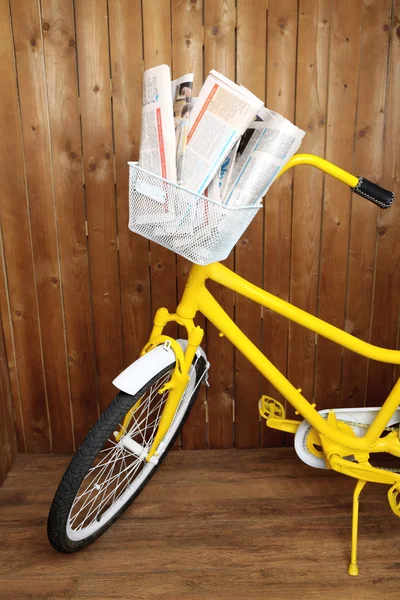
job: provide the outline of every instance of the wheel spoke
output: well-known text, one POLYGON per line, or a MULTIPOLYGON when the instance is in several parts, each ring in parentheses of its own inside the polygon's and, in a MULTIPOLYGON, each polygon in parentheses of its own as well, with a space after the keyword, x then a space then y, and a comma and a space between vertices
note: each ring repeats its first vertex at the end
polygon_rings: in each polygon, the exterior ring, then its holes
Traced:
MULTIPOLYGON (((111 464, 112 461, 110 461, 105 464, 104 464, 99 472, 91 482, 92 487, 99 479, 105 471, 106 470, 108 465, 111 464)), ((81 495, 77 496, 75 499, 74 504, 80 499, 81 495)), ((88 476, 87 474, 82 483, 82 484, 85 482, 88 476)), ((94 470, 97 467, 93 467, 94 470)))
MULTIPOLYGON (((144 436, 140 429, 141 424, 142 426, 143 421, 145 421, 148 416, 160 408, 164 402, 165 400, 165 394, 163 394, 160 398, 159 402, 152 407, 150 411, 147 412, 145 417, 143 417, 139 422, 137 419, 135 415, 133 415, 133 419, 135 420, 135 423, 126 434, 130 435, 132 434, 134 430, 138 431, 143 438, 143 441, 145 441, 144 436)), ((150 402, 149 400, 148 405, 150 402)))
MULTIPOLYGON (((88 497, 85 501, 83 505, 79 510, 77 514, 76 514, 71 522, 71 525, 75 522, 78 516, 82 513, 83 509, 87 507, 90 503, 90 508, 96 500, 98 495, 99 494, 95 494, 92 500, 90 500, 90 493, 88 497)), ((93 482, 91 482, 91 491, 97 491, 95 485, 94 485, 97 478, 102 474, 98 474, 93 482)))
POLYGON ((106 479, 103 484, 101 492, 103 492, 98 505, 98 509, 95 518, 97 519, 101 508, 102 506, 102 499, 104 499, 104 497, 109 486, 111 481, 113 480, 113 474, 117 464, 120 459, 121 454, 123 454, 124 450, 121 446, 120 448, 117 459, 112 465, 110 473, 111 477, 111 479, 106 479))
MULTIPOLYGON (((157 388, 153 392, 154 384, 150 388, 148 396, 145 401, 142 400, 141 404, 138 408, 136 412, 143 412, 146 407, 149 407, 152 401, 157 394, 158 396, 158 391, 163 385, 167 381, 169 374, 167 375, 160 381, 156 383, 158 383, 157 388)), ((134 426, 139 430, 140 426, 146 418, 145 416, 141 421, 138 421, 136 416, 134 413, 133 417, 136 422, 134 426)), ((160 397, 159 403, 162 403, 164 401, 165 391, 160 397)), ((154 411, 158 405, 157 403, 156 406, 151 409, 150 412, 146 413, 146 416, 154 411)), ((129 429, 128 434, 132 433, 129 429)))
MULTIPOLYGON (((162 414, 170 391, 159 392, 170 379, 174 368, 171 368, 144 390, 137 407, 130 417, 128 424, 124 426, 125 417, 120 417, 120 423, 114 427, 120 434, 117 442, 111 434, 98 453, 87 472, 73 501, 68 520, 67 531, 72 540, 84 540, 103 527, 132 496, 153 470, 154 466, 130 451, 121 442, 121 436, 128 436, 142 447, 144 452, 148 452, 154 441, 162 414)), ((169 430, 178 426, 184 414, 183 406, 187 404, 200 382, 200 378, 192 388, 187 387, 180 399, 169 430)), ((193 366, 189 374, 189 380, 197 372, 193 366)), ((136 401, 132 396, 132 407, 136 401)))
MULTIPOLYGON (((102 503, 100 507, 104 505, 113 493, 113 491, 111 491, 104 499, 103 497, 102 503)), ((93 512, 96 511, 96 507, 92 510, 86 515, 85 520, 86 521, 93 512)), ((97 515, 99 514, 99 510, 98 510, 95 517, 94 517, 90 523, 85 526, 90 526, 93 522, 93 521, 97 519, 97 515)), ((125 483, 124 482, 129 476, 129 472, 128 472, 121 483, 125 483)), ((82 528, 83 524, 82 522, 82 524, 77 528, 82 528)), ((137 467, 141 465, 137 465, 136 468, 137 471, 137 467)))
MULTIPOLYGON (((111 478, 104 481, 100 493, 102 492, 104 497, 106 491, 109 487, 111 483, 125 472, 131 470, 135 467, 139 467, 142 461, 136 460, 129 465, 123 470, 116 474, 111 476, 111 478)), ((82 506, 78 514, 74 516, 73 522, 78 515, 88 504, 88 502, 83 506, 82 506)), ((104 504, 104 500, 100 500, 99 507, 100 507, 104 504)), ((90 508, 91 508, 94 500, 96 500, 96 497, 92 500, 90 508)), ((90 511, 86 516, 84 520, 88 518, 90 511)), ((124 454, 124 449, 122 448, 121 454, 124 454)), ((116 462, 121 459, 121 455, 120 455, 116 462)), ((95 488, 91 487, 92 492, 95 488)), ((134 456, 130 454, 126 456, 134 456)))

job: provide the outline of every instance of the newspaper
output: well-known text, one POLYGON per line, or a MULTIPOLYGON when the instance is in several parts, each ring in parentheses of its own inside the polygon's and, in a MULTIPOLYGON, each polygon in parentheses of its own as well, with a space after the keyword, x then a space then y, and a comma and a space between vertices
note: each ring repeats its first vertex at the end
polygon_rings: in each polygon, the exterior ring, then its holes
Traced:
MULTIPOLYGON (((249 139, 253 133, 255 129, 247 129, 240 139, 236 143, 229 154, 224 161, 220 169, 214 179, 217 178, 220 190, 220 197, 223 198, 228 190, 232 175, 234 170, 237 153, 240 144, 243 144, 243 138, 249 139)), ((269 112, 263 105, 256 116, 254 121, 265 121, 269 112)), ((240 86, 242 89, 251 94, 244 86, 240 86)))
POLYGON ((143 89, 141 139, 139 161, 140 167, 173 182, 177 182, 175 154, 175 133, 171 92, 171 83, 170 68, 166 65, 161 65, 144 71, 143 89))
POLYGON ((184 172, 183 185, 199 194, 203 193, 239 138, 244 132, 262 106, 263 102, 222 75, 212 70, 208 76, 200 92, 195 105, 190 114, 184 172))
POLYGON ((211 181, 204 193, 205 196, 214 200, 217 202, 221 202, 221 195, 218 176, 217 174, 211 181))
POLYGON ((224 203, 232 207, 237 206, 252 205, 258 202, 266 193, 279 172, 298 149, 304 136, 305 132, 298 128, 282 116, 265 108, 261 115, 265 117, 262 121, 256 121, 251 124, 241 139, 237 150, 235 163, 228 191, 222 199, 224 203))
POLYGON ((133 179, 136 224, 150 226, 147 230, 148 237, 178 252, 189 245, 200 252, 204 250, 204 261, 216 241, 224 238, 232 213, 227 207, 253 206, 260 201, 279 172, 300 145, 304 132, 276 113, 265 108, 262 101, 245 88, 236 84, 215 71, 211 71, 195 103, 192 96, 193 74, 187 74, 171 82, 169 66, 161 65, 145 72, 144 79, 140 167, 174 184, 178 182, 182 187, 171 185, 161 179, 143 174, 133 179))
POLYGON ((189 117, 193 101, 192 97, 193 79, 193 73, 188 73, 172 81, 172 92, 174 119, 176 140, 176 156, 177 178, 177 182, 181 183, 183 179, 184 163, 187 142, 189 117))

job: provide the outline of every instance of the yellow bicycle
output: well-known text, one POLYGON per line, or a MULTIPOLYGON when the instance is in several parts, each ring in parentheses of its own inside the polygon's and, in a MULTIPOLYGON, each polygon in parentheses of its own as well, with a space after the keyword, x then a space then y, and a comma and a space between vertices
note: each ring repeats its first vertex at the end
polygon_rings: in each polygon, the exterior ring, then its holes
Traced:
MULTIPOLYGON (((295 434, 295 450, 304 462, 318 468, 329 468, 357 479, 353 500, 352 545, 348 574, 358 575, 356 558, 357 546, 359 495, 367 482, 387 484, 389 504, 396 516, 400 516, 400 470, 371 465, 370 456, 384 453, 400 458, 400 379, 381 408, 338 409, 318 411, 263 354, 228 316, 206 287, 207 281, 212 280, 344 347, 370 359, 400 365, 400 351, 385 349, 366 343, 248 282, 220 263, 210 261, 210 256, 226 256, 260 206, 230 209, 143 171, 132 163, 131 200, 134 204, 131 228, 198 263, 193 265, 182 298, 173 314, 163 307, 157 311, 149 340, 140 357, 113 381, 120 392, 90 431, 72 460, 58 488, 49 514, 48 535, 51 544, 58 551, 71 552, 81 549, 96 539, 114 522, 141 491, 161 463, 182 427, 194 402, 201 382, 207 383, 208 360, 201 346, 204 331, 193 322, 198 312, 204 315, 272 384, 304 420, 286 419, 284 405, 265 395, 259 401, 259 411, 269 427, 295 434), (165 326, 173 321, 186 329, 187 340, 175 340, 163 334, 165 326)), ((312 165, 350 186, 353 191, 386 209, 393 201, 393 194, 361 177, 356 177, 328 162, 313 155, 295 155, 283 170, 301 164, 312 165)))

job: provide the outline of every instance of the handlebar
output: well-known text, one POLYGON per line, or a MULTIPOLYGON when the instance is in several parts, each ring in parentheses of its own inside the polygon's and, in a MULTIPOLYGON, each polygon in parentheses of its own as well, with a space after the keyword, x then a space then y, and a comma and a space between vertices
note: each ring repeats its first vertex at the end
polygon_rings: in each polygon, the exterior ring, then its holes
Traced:
POLYGON ((389 208, 392 204, 394 200, 394 193, 385 189, 361 176, 357 177, 340 168, 326 160, 314 155, 308 154, 299 154, 293 156, 283 168, 279 175, 281 175, 286 171, 291 168, 298 165, 304 164, 313 166, 330 175, 349 186, 352 191, 376 204, 383 209, 389 208))

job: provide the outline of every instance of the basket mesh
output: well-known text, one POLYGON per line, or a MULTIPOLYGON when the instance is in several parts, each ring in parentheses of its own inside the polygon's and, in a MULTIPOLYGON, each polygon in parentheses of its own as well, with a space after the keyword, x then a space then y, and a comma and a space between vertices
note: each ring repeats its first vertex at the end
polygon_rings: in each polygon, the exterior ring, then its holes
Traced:
POLYGON ((230 208, 169 182, 138 167, 137 163, 129 163, 129 229, 138 234, 165 247, 199 265, 204 265, 223 260, 227 257, 261 206, 241 207, 230 208))

